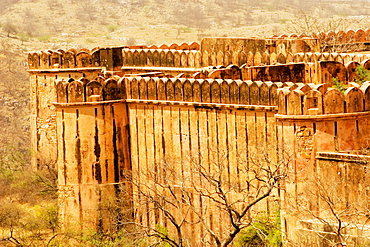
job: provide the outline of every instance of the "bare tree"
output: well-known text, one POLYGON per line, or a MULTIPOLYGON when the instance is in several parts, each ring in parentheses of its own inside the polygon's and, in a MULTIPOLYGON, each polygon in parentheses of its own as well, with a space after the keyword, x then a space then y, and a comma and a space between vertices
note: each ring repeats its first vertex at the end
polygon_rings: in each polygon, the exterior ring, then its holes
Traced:
POLYGON ((165 160, 162 166, 157 164, 150 168, 140 170, 140 178, 136 179, 134 174, 132 181, 135 201, 138 208, 135 224, 143 229, 146 236, 153 237, 160 242, 165 242, 173 246, 179 247, 197 244, 225 247, 230 245, 241 230, 252 225, 254 214, 263 208, 263 201, 275 194, 280 180, 284 179, 286 166, 290 159, 286 155, 278 161, 275 156, 265 151, 257 152, 237 164, 230 164, 227 151, 214 153, 205 158, 200 155, 190 155, 188 167, 184 168, 172 158, 165 160), (208 159, 211 155, 215 159, 208 159))
MULTIPOLYGON (((341 165, 336 164, 332 166, 325 163, 325 168, 318 167, 318 171, 307 184, 306 189, 297 195, 289 195, 286 197, 288 205, 287 211, 294 216, 307 227, 303 229, 308 230, 317 237, 317 241, 321 243, 325 246, 363 246, 370 243, 370 237, 368 236, 369 222, 369 212, 367 192, 361 190, 351 183, 350 172, 349 164, 341 165)), ((365 168, 365 174, 363 177, 359 167, 367 163, 359 157, 356 163, 352 163, 356 168, 357 176, 361 176, 361 187, 367 187, 370 181, 365 168)), ((301 242, 296 244, 304 244, 305 238, 303 233, 301 242)), ((312 244, 312 239, 305 243, 312 244)))

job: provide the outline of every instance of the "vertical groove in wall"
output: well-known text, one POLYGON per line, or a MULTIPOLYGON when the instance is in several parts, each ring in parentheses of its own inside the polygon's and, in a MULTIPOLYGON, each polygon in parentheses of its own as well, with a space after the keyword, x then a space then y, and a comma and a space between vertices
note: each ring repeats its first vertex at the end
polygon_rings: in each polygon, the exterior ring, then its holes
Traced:
POLYGON ((239 151, 238 138, 239 138, 238 134, 239 136, 237 121, 237 112, 234 113, 235 119, 234 125, 235 127, 235 139, 236 157, 236 169, 238 181, 238 185, 239 189, 241 185, 240 182, 240 169, 239 164, 240 160, 239 155, 240 157, 239 151))
POLYGON ((113 159, 114 167, 114 182, 117 183, 120 181, 119 172, 119 161, 117 143, 117 129, 115 116, 114 111, 114 107, 115 106, 111 105, 111 115, 112 119, 113 137, 113 151, 114 161, 113 159))
POLYGON ((82 182, 82 173, 81 154, 81 142, 80 138, 79 121, 79 111, 80 110, 76 109, 76 144, 75 155, 77 168, 77 172, 78 184, 81 184, 82 182))
MULTIPOLYGON (((98 118, 98 109, 96 108, 94 108, 94 127, 95 131, 94 136, 94 149, 95 161, 93 171, 93 175, 98 182, 99 183, 103 182, 102 181, 101 172, 101 168, 100 159, 101 151, 99 141, 99 137, 98 118)), ((108 181, 108 177, 107 168, 106 171, 106 181, 108 181)))
POLYGON ((184 130, 182 128, 182 117, 181 108, 178 108, 177 110, 179 115, 179 119, 178 126, 179 130, 180 152, 180 164, 181 176, 181 180, 184 180, 184 161, 183 140, 183 132, 184 130))
POLYGON ((245 138, 246 147, 245 145, 246 154, 246 158, 245 163, 246 161, 246 166, 249 172, 250 166, 250 160, 251 156, 250 158, 249 142, 250 136, 249 138, 250 133, 248 125, 248 118, 247 120, 248 116, 246 112, 244 113, 245 123, 245 133, 246 131, 245 138))
POLYGON ((229 133, 228 119, 229 113, 227 112, 225 112, 225 129, 226 133, 225 138, 226 151, 225 149, 226 154, 227 170, 227 182, 231 187, 231 175, 230 158, 230 142, 228 133, 229 133))
POLYGON ((65 127, 66 129, 65 122, 65 113, 63 109, 62 111, 62 150, 63 148, 62 153, 63 167, 64 185, 68 184, 67 183, 68 177, 66 161, 66 146, 65 127))
POLYGON ((81 157, 81 146, 80 139, 79 120, 79 111, 80 110, 76 109, 76 143, 75 154, 77 170, 78 185, 78 197, 79 215, 79 219, 82 224, 83 221, 83 211, 81 193, 82 176, 81 157))

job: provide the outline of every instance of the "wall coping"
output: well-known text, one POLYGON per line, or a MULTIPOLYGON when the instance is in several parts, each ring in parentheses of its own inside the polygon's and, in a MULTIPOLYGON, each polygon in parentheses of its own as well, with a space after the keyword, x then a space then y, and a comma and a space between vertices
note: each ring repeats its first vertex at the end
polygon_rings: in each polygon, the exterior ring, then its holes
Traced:
POLYGON ((27 72, 32 73, 50 73, 67 72, 85 71, 103 70, 107 69, 104 67, 79 67, 77 68, 55 68, 49 69, 51 68, 39 69, 31 69, 27 70, 27 72))
POLYGON ((260 111, 277 112, 277 106, 248 105, 229 104, 209 103, 188 102, 178 101, 151 100, 124 99, 122 100, 101 101, 89 102, 63 103, 53 103, 54 106, 58 108, 87 107, 101 105, 108 105, 120 103, 135 104, 157 105, 178 106, 194 106, 195 108, 216 109, 235 109, 239 110, 260 111))
POLYGON ((349 163, 368 164, 370 161, 370 156, 368 155, 350 154, 346 153, 328 152, 317 152, 316 155, 316 159, 323 160, 340 161, 349 163))
POLYGON ((348 119, 354 118, 355 119, 360 116, 362 117, 365 116, 370 116, 370 112, 368 111, 366 112, 345 113, 332 114, 312 115, 286 115, 276 114, 275 116, 278 122, 279 121, 325 121, 330 120, 339 119, 343 118, 348 119))

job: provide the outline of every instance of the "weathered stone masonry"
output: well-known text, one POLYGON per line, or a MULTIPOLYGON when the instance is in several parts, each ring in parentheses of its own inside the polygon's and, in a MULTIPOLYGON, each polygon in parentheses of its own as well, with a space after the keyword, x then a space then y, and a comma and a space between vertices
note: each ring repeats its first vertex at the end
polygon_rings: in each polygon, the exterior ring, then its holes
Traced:
MULTIPOLYGON (((118 47, 89 50, 49 51, 29 54, 29 70, 31 77, 31 120, 33 165, 36 167, 44 162, 57 162, 61 220, 65 226, 76 223, 82 227, 108 227, 113 220, 134 219, 144 224, 166 224, 165 219, 158 216, 158 212, 140 204, 133 187, 126 180, 128 173, 142 184, 144 171, 159 171, 170 163, 186 177, 186 171, 193 168, 189 157, 208 157, 203 162, 211 164, 220 159, 220 155, 226 153, 230 176, 242 184, 244 175, 238 173, 238 164, 249 162, 251 155, 261 151, 269 154, 274 161, 278 160, 277 149, 285 149, 294 154, 294 161, 290 164, 288 177, 281 191, 279 200, 271 199, 261 205, 260 210, 277 203, 281 204, 285 244, 293 243, 299 244, 304 234, 306 243, 324 246, 326 240, 309 234, 313 229, 307 228, 311 219, 304 215, 298 216, 291 213, 289 202, 300 194, 309 198, 310 184, 306 181, 328 173, 324 165, 329 163, 333 170, 348 163, 342 153, 358 152, 367 145, 368 139, 370 100, 369 82, 359 85, 351 82, 355 77, 354 69, 359 63, 368 69, 370 54, 351 54, 319 53, 322 40, 332 36, 319 37, 301 37, 295 36, 264 39, 208 38, 198 43, 153 47, 118 47), (112 219, 107 216, 112 209, 108 205, 118 197, 123 204, 119 218, 112 219), (332 77, 337 77, 349 86, 344 95, 330 86, 332 77), (334 160, 331 155, 324 152, 337 152, 334 160), (128 192, 122 200, 121 190, 128 192)), ((361 49, 366 49, 367 31, 347 32, 353 38, 349 42, 362 44, 361 49)), ((222 213, 215 209, 211 218, 214 231, 222 233, 222 213)), ((353 188, 358 188, 359 193, 351 192, 348 202, 358 199, 367 180, 356 181, 353 188)), ((209 238, 203 228, 188 225, 188 231, 198 236, 193 239, 209 238)), ((322 208, 322 202, 311 199, 312 208, 322 208)), ((367 210, 366 202, 359 207, 367 210)), ((353 167, 348 165, 347 173, 353 167)), ((346 180, 349 187, 352 180, 346 180)), ((359 49, 359 44, 352 49, 359 49)))

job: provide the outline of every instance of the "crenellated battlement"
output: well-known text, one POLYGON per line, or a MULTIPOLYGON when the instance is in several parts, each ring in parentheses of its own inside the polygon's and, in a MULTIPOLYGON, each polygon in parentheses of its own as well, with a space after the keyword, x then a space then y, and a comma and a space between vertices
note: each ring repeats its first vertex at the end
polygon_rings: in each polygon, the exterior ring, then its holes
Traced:
POLYGON ((92 81, 82 78, 78 80, 67 80, 63 79, 56 82, 56 90, 58 103, 69 103, 103 101, 126 99, 149 100, 204 103, 227 104, 278 106, 279 114, 286 115, 313 115, 347 113, 370 111, 370 81, 360 85, 353 83, 343 94, 334 88, 328 88, 328 84, 280 83, 271 82, 211 79, 162 78, 144 77, 122 77, 108 78, 98 77, 92 81))
POLYGON ((309 86, 305 85, 301 87, 294 88, 295 86, 288 88, 287 87, 278 89, 278 104, 279 114, 286 115, 314 115, 331 114, 350 113, 370 111, 370 82, 365 82, 362 86, 352 83, 350 87, 343 93, 334 88, 328 88, 325 84, 309 86))
POLYGON ((152 100, 188 102, 226 104, 249 105, 256 105, 277 106, 277 88, 287 86, 290 84, 284 83, 242 81, 240 80, 202 79, 168 78, 138 77, 120 77, 105 79, 102 77, 98 77, 90 81, 84 78, 77 80, 72 79, 68 80, 63 79, 56 82, 56 90, 58 103, 65 103, 88 102, 127 99, 152 100))

